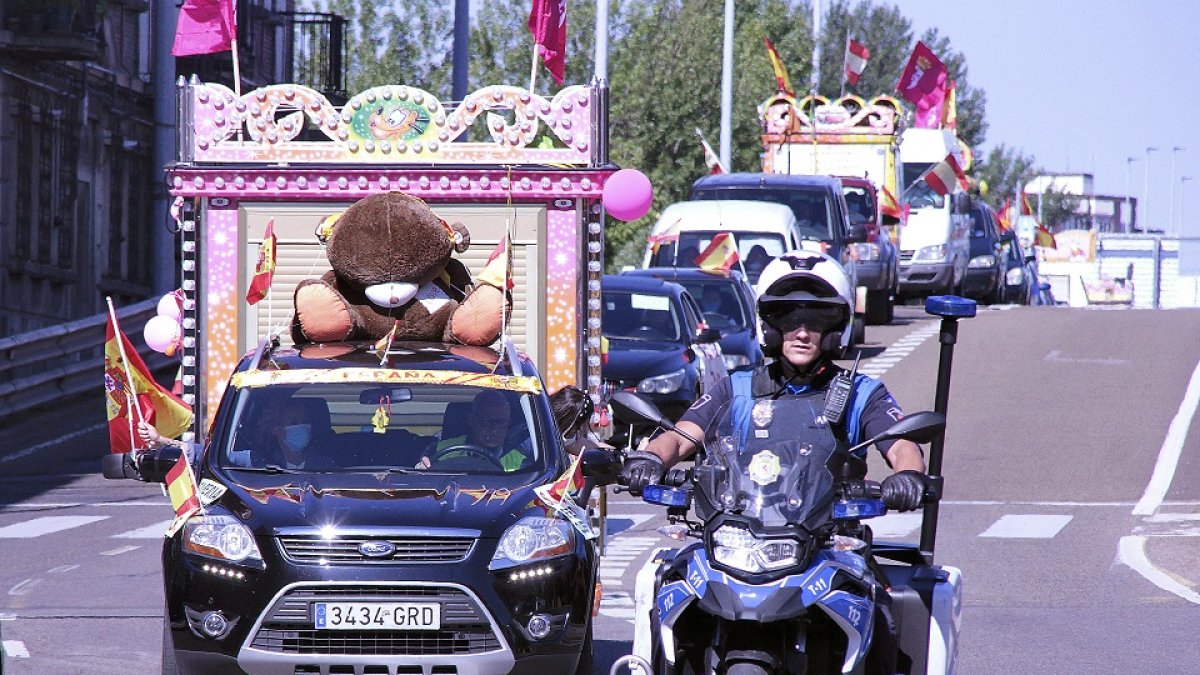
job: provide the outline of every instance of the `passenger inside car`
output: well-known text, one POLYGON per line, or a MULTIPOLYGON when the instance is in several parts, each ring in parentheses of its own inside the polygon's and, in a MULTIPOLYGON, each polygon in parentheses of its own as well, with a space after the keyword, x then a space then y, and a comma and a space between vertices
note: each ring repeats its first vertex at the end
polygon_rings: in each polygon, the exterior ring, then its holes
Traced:
POLYGON ((512 412, 508 397, 502 392, 492 389, 485 389, 475 396, 463 421, 460 415, 452 415, 448 406, 446 419, 441 438, 417 464, 417 468, 447 468, 460 465, 476 466, 483 465, 508 472, 518 471, 532 461, 532 445, 527 433, 511 434, 512 412), (460 426, 465 420, 465 427, 460 426))
POLYGON ((331 469, 335 463, 321 450, 332 436, 329 410, 324 400, 316 398, 303 398, 275 393, 269 399, 257 402, 260 407, 259 414, 246 416, 247 421, 256 423, 241 430, 229 458, 232 465, 264 468, 275 466, 283 469, 317 471, 331 469))

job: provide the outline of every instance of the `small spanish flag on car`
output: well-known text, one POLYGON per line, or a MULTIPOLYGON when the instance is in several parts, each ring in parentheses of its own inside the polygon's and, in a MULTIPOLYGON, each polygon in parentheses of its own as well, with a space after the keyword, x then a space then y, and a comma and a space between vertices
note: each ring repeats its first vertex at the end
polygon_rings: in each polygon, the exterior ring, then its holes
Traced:
POLYGON ((259 246, 258 257, 253 277, 250 281, 246 299, 248 304, 253 305, 265 298, 270 288, 276 266, 276 249, 277 241, 273 232, 274 218, 270 218, 266 226, 262 241, 259 246))
POLYGON ((176 517, 167 531, 167 536, 171 536, 193 514, 201 510, 201 506, 197 493, 195 480, 185 452, 181 453, 179 457, 166 476, 166 487, 176 517))
POLYGON ((739 253, 732 233, 724 232, 714 236, 708 247, 694 259, 695 264, 704 272, 724 276, 728 276, 733 265, 737 264, 740 259, 739 253))

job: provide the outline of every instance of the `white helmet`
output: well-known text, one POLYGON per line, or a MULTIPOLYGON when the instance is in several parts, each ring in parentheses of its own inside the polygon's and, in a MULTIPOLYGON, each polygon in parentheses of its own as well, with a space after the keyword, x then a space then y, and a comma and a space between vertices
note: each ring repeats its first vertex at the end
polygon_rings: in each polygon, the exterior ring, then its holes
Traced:
MULTIPOLYGON (((756 284, 757 308, 760 320, 774 307, 797 304, 810 305, 826 305, 839 310, 833 326, 824 331, 823 348, 844 351, 849 347, 855 302, 855 294, 845 270, 837 260, 823 253, 804 250, 793 250, 778 257, 764 268, 756 284)), ((779 331, 762 320, 762 330, 764 351, 778 353, 779 331)))

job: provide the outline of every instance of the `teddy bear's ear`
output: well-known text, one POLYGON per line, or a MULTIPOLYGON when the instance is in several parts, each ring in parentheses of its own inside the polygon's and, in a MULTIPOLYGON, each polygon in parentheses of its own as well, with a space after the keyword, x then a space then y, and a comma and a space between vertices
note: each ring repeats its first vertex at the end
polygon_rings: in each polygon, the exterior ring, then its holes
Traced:
POLYGON ((451 235, 452 246, 456 252, 461 253, 467 250, 470 244, 470 235, 465 225, 460 222, 456 222, 448 225, 451 235))

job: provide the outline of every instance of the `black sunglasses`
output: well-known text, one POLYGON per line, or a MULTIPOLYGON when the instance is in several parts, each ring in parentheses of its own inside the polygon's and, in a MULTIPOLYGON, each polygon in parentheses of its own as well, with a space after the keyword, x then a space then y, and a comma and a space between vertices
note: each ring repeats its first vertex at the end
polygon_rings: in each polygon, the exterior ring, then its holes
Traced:
POLYGON ((785 334, 794 331, 804 325, 808 330, 820 333, 825 333, 842 325, 847 318, 845 310, 840 307, 821 305, 817 306, 809 305, 790 305, 776 309, 768 307, 764 309, 762 316, 767 324, 785 334))

